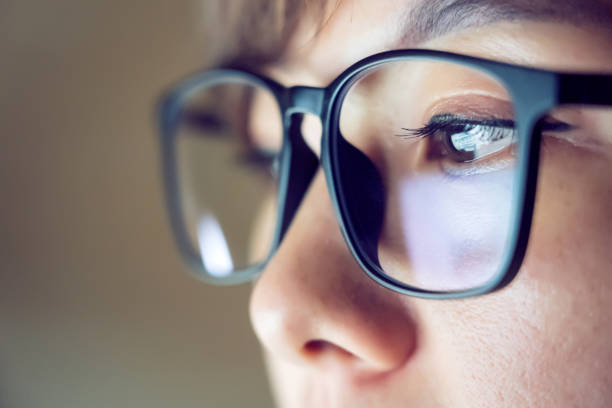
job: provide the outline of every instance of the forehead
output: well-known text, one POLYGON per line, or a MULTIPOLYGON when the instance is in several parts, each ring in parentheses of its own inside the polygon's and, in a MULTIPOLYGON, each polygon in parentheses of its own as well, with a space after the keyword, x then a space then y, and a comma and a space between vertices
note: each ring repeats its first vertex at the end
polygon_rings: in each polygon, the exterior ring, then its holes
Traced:
MULTIPOLYGON (((612 25, 612 1, 586 0, 568 0, 561 2, 549 0, 507 0, 503 2, 487 0, 380 0, 328 0, 322 13, 304 13, 283 58, 268 71, 290 86, 299 77, 302 84, 319 85, 324 84, 354 62, 374 53, 399 48, 432 48, 445 49, 445 43, 438 40, 471 32, 471 40, 485 41, 488 35, 487 28, 504 24, 508 27, 500 38, 492 38, 492 49, 501 41, 514 42, 529 42, 529 35, 536 33, 546 40, 547 36, 558 37, 560 31, 568 32, 555 42, 560 42, 566 38, 575 39, 576 33, 567 33, 586 30, 610 33, 609 29, 612 25), (550 28, 544 31, 538 24, 550 28)), ((450 50, 471 53, 491 58, 497 56, 455 49, 450 50)), ((590 46, 606 49, 612 48, 606 43, 597 43, 590 46)), ((518 58, 509 62, 529 63, 518 58)), ((542 42, 540 48, 551 41, 542 42)))
POLYGON ((299 26, 290 41, 285 54, 281 60, 272 66, 272 70, 284 83, 297 75, 301 76, 303 81, 310 82, 332 78, 337 75, 338 67, 347 67, 361 58, 385 49, 391 49, 398 39, 401 22, 408 11, 419 0, 384 0, 380 1, 354 0, 332 0, 326 2, 322 12, 310 12, 301 17, 299 26), (283 74, 290 71, 290 75, 283 74), (317 78, 312 77, 315 72, 317 78))

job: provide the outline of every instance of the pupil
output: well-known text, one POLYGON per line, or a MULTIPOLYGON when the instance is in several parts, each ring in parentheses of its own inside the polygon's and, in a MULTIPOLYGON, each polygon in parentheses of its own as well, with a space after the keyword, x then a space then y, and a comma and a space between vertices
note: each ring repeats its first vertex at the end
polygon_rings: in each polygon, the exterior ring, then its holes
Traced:
POLYGON ((477 137, 479 134, 477 127, 470 127, 472 128, 466 126, 461 132, 453 133, 450 137, 452 144, 452 146, 455 150, 463 152, 474 152, 476 149, 477 137))

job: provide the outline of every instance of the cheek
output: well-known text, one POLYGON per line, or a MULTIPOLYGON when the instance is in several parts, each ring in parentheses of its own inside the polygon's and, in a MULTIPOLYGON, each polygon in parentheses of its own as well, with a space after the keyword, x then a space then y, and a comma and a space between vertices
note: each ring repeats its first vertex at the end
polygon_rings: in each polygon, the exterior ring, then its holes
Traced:
POLYGON ((612 161, 608 158, 585 153, 568 146, 557 144, 544 147, 535 216, 527 257, 518 276, 508 288, 483 298, 453 303, 440 315, 438 308, 431 314, 436 326, 447 325, 443 336, 432 337, 453 354, 461 357, 453 366, 467 398, 479 396, 494 406, 605 406, 612 397, 612 382, 609 372, 612 361, 612 301, 610 294, 612 287, 612 250, 610 236, 612 226, 612 161), (442 314, 445 321, 436 320, 442 314))
POLYGON ((543 147, 534 220, 530 242, 524 269, 526 275, 553 287, 565 288, 590 297, 604 297, 612 286, 612 240, 609 235, 612 230, 612 150, 599 154, 591 153, 571 146, 567 143, 548 140, 543 147))
POLYGON ((579 296, 566 288, 555 288, 526 276, 518 280, 510 287, 500 292, 478 299, 449 303, 441 313, 438 307, 423 316, 428 319, 431 330, 423 333, 434 357, 446 390, 456 393, 449 400, 463 402, 454 406, 511 407, 565 407, 576 406, 605 407, 612 396, 612 385, 610 378, 612 323, 608 316, 612 303, 579 296))

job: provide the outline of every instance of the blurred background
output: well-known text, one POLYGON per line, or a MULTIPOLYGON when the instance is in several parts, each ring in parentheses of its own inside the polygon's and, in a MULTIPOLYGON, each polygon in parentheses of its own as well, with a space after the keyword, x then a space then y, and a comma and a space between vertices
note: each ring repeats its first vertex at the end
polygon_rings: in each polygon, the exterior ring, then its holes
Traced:
POLYGON ((161 91, 177 79, 204 66, 214 51, 216 42, 206 34, 202 0, 136 0, 128 2, 57 0, 50 2, 27 0, 0 0, 0 375, 0 408, 73 407, 270 407, 271 401, 256 340, 249 327, 247 312, 249 286, 211 289, 189 275, 175 248, 166 217, 160 180, 159 153, 154 117, 155 102, 161 91))

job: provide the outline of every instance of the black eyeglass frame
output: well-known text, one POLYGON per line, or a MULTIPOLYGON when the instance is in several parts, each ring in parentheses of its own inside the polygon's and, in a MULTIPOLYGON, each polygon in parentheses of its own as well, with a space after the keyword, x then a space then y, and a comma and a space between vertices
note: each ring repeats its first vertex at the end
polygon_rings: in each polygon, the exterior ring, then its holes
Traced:
POLYGON ((254 72, 238 69, 220 69, 203 72, 184 80, 164 96, 159 106, 159 117, 164 185, 171 224, 180 252, 204 282, 220 285, 238 284, 252 279, 263 270, 280 245, 310 182, 319 166, 319 160, 306 145, 300 134, 298 117, 302 114, 312 114, 320 118, 323 125, 320 160, 341 231, 351 253, 363 270, 376 282, 392 290, 414 297, 436 299, 453 299, 479 296, 501 289, 512 281, 520 269, 528 244, 536 193, 541 135, 538 129, 540 119, 558 105, 580 105, 612 106, 612 74, 570 73, 548 71, 441 51, 418 49, 409 49, 384 52, 370 56, 352 65, 325 88, 301 86, 286 87, 271 79, 254 72), (343 138, 339 130, 339 119, 342 102, 351 86, 368 71, 382 64, 407 60, 431 60, 457 64, 484 72, 502 83, 508 91, 514 103, 516 128, 518 139, 516 152, 519 166, 517 176, 509 250, 498 273, 484 285, 466 290, 449 292, 425 290, 407 285, 390 277, 360 249, 358 232, 350 218, 346 195, 340 180, 339 157, 338 147, 343 138), (265 261, 245 269, 236 271, 224 278, 215 277, 207 272, 197 251, 191 246, 182 215, 177 175, 174 139, 183 103, 194 93, 213 85, 227 82, 240 82, 264 87, 275 97, 281 112, 283 127, 283 141, 279 156, 277 218, 273 241, 265 261))

